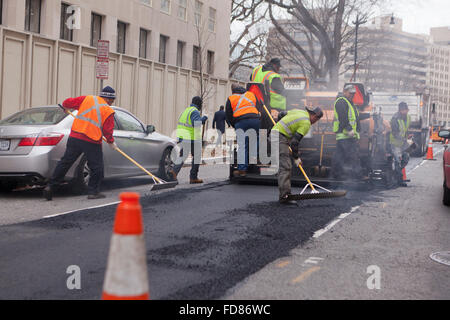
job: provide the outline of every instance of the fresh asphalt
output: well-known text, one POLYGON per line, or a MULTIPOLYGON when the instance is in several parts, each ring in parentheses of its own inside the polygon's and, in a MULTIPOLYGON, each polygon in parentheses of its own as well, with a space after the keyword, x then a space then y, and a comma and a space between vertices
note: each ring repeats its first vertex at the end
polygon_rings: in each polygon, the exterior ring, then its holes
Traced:
MULTIPOLYGON (((296 258, 303 260, 317 255, 324 259, 337 254, 333 250, 335 243, 326 240, 333 230, 327 233, 319 240, 312 239, 318 230, 324 230, 335 219, 357 207, 362 208, 353 215, 349 226, 344 219, 337 225, 347 227, 346 232, 355 238, 351 246, 343 240, 340 248, 349 256, 365 255, 358 248, 358 243, 370 240, 370 223, 381 223, 366 220, 374 206, 384 209, 383 222, 389 225, 389 218, 395 217, 397 208, 389 206, 396 198, 394 193, 408 193, 407 189, 380 192, 350 191, 346 198, 303 202, 297 207, 282 207, 277 202, 277 188, 266 186, 232 185, 227 182, 216 182, 199 187, 181 189, 154 195, 145 195, 142 200, 151 299, 274 298, 299 299, 340 297, 308 293, 329 292, 319 287, 326 285, 338 293, 345 292, 344 298, 359 298, 357 290, 339 290, 345 276, 332 278, 332 265, 321 282, 307 283, 311 291, 299 289, 304 279, 315 276, 311 273, 303 274, 296 258), (275 261, 288 268, 298 290, 287 290, 292 283, 284 285, 284 275, 271 269, 275 261), (360 230, 352 228, 358 222, 365 226, 360 230), (386 213, 385 207, 392 208, 386 213), (363 210, 365 204, 371 205, 363 210)), ((115 213, 115 205, 100 208, 78 211, 61 216, 0 227, 0 299, 100 299, 115 213), (66 283, 70 275, 66 273, 68 266, 77 265, 81 270, 81 290, 68 290, 66 283)), ((410 164, 409 170, 427 182, 410 191, 425 193, 435 182, 436 193, 442 189, 442 181, 436 181, 442 174, 442 161, 424 165, 418 158, 410 164), (428 175, 425 170, 432 170, 433 175, 428 175)), ((435 204, 440 216, 431 229, 420 229, 420 239, 427 239, 425 232, 439 232, 438 241, 431 236, 430 241, 449 243, 450 239, 434 227, 438 221, 442 228, 450 224, 440 201, 435 204)), ((379 247, 388 248, 400 241, 395 236, 395 228, 380 241, 368 247, 377 255, 379 247)), ((435 280, 450 278, 448 268, 426 266, 427 270, 440 273, 435 280)), ((450 298, 450 293, 437 284, 438 296, 450 298)), ((395 260, 395 255, 390 250, 381 262, 395 260)), ((338 257, 334 257, 341 269, 347 268, 338 257)), ((414 232, 414 224, 401 233, 414 232)), ((430 216, 416 221, 423 224, 430 216)), ((421 291, 412 297, 420 297, 421 291)), ((316 276, 321 272, 315 268, 316 276)), ((408 246, 415 247, 412 241, 408 246)), ((347 266, 349 272, 355 271, 347 266)))

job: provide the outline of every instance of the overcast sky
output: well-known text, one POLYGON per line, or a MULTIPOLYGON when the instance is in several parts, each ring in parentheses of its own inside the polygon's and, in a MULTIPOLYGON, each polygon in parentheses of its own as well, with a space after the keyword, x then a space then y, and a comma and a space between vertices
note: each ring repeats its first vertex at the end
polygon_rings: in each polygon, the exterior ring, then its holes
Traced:
POLYGON ((395 15, 402 18, 404 23, 403 28, 406 32, 429 34, 429 29, 433 27, 450 26, 450 0, 395 0, 390 2, 384 13, 394 12, 395 15))

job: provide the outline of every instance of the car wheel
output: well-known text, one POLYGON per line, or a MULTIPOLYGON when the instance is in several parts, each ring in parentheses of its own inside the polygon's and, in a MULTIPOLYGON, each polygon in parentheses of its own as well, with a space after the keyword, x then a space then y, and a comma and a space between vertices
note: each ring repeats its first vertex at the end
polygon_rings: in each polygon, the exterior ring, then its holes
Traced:
POLYGON ((76 170, 76 176, 73 182, 74 191, 77 193, 83 193, 87 190, 91 174, 89 169, 87 165, 87 158, 83 157, 80 162, 76 170))
POLYGON ((443 201, 444 205, 449 206, 450 206, 450 189, 446 187, 448 186, 446 185, 448 184, 444 183, 444 196, 443 201))
POLYGON ((160 161, 159 169, 158 173, 158 177, 166 181, 174 181, 174 180, 171 173, 169 172, 173 170, 174 164, 171 158, 172 148, 167 148, 163 153, 162 157, 160 161))
POLYGON ((8 193, 13 191, 13 190, 17 188, 18 184, 17 182, 11 181, 8 181, 4 182, 0 182, 0 191, 8 193))

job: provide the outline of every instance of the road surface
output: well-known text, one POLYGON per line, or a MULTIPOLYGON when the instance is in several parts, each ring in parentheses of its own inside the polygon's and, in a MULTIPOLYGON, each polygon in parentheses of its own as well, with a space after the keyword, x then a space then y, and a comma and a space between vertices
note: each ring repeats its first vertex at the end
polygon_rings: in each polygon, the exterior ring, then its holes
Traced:
MULTIPOLYGON (((202 176, 211 176, 208 184, 196 187, 187 186, 185 179, 180 188, 152 195, 143 192, 142 201, 151 299, 438 299, 450 299, 450 267, 436 263, 429 258, 431 252, 450 251, 450 209, 442 205, 442 160, 426 162, 413 158, 408 169, 408 178, 412 179, 411 187, 385 191, 350 191, 346 198, 303 202, 297 207, 282 207, 277 202, 277 188, 266 186, 231 185, 226 180, 228 173, 227 166, 206 166, 201 168, 202 176), (368 281, 374 270, 379 273, 379 281, 368 281)), ((86 203, 85 197, 69 197, 62 192, 52 204, 40 199, 40 192, 34 190, 3 196, 2 202, 0 234, 0 299, 100 299, 116 206, 106 204, 117 201, 117 195, 124 190, 145 191, 145 184, 118 186, 113 184, 107 191, 108 199, 101 203, 86 203), (68 277, 67 268, 73 265, 80 266, 82 290, 68 290, 66 283, 68 277), (91 205, 106 205, 98 208, 86 209, 91 205)))

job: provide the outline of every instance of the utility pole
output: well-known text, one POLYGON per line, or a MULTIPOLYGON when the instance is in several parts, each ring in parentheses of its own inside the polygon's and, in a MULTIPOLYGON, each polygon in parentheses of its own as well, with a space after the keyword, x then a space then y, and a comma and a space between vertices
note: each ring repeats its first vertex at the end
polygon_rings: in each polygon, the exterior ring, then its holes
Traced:
POLYGON ((362 25, 368 22, 368 20, 364 18, 361 18, 359 14, 358 14, 355 21, 351 22, 355 25, 355 31, 354 58, 354 74, 353 78, 356 83, 356 77, 358 66, 358 41, 359 29, 360 25, 362 25))

